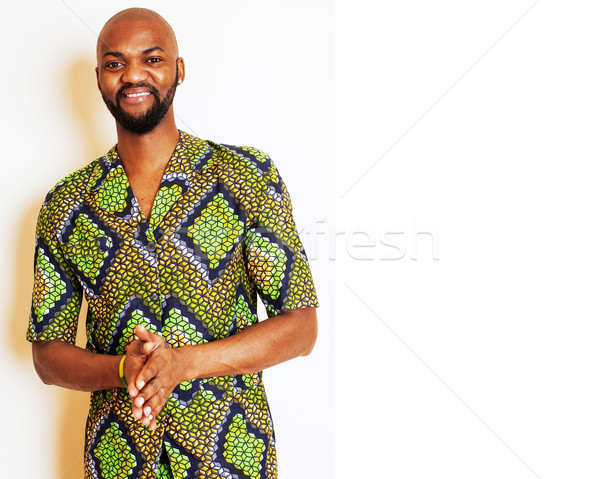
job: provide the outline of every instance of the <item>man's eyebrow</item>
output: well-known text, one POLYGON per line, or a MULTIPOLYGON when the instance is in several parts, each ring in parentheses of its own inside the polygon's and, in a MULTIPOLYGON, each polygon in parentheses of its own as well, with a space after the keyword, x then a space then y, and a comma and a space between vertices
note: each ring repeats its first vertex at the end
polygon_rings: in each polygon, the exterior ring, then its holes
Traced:
MULTIPOLYGON (((105 52, 102 57, 110 56, 114 56, 119 58, 123 58, 124 56, 125 55, 121 52, 115 51, 108 51, 110 52, 105 52)), ((142 54, 146 55, 156 50, 164 51, 165 50, 158 46, 154 46, 146 49, 142 51, 142 54)))
POLYGON ((110 52, 105 52, 103 55, 103 57, 109 56, 113 56, 117 57, 122 58, 124 57, 123 53, 116 51, 108 51, 110 52))
POLYGON ((159 50, 164 52, 164 51, 161 47, 157 46, 156 46, 149 48, 143 51, 142 53, 144 54, 148 54, 154 51, 155 50, 159 50))

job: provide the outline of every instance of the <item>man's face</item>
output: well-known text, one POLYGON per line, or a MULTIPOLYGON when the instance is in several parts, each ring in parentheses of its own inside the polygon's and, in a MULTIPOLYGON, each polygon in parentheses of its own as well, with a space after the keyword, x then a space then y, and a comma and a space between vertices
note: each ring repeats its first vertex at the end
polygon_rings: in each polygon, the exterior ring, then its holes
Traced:
POLYGON ((164 118, 171 107, 180 72, 176 46, 171 38, 172 33, 159 23, 148 20, 123 20, 102 30, 98 48, 98 60, 97 75, 98 85, 103 99, 109 110, 123 129, 137 135, 143 135, 152 131, 164 118))

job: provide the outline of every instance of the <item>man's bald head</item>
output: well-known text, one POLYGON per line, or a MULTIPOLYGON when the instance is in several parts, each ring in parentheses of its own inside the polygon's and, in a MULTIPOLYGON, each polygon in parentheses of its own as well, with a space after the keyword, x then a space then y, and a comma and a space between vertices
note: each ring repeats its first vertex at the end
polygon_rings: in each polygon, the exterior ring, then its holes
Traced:
POLYGON ((185 67, 183 59, 178 56, 178 49, 175 35, 170 25, 158 14, 151 10, 140 8, 131 8, 120 12, 110 18, 101 31, 98 39, 96 76, 99 90, 108 108, 123 131, 139 135, 147 134, 166 121, 174 126, 172 103, 177 86, 185 78, 185 67))
POLYGON ((114 36, 127 32, 153 32, 157 37, 161 39, 161 48, 168 50, 176 59, 179 55, 177 42, 175 34, 169 23, 160 15, 152 10, 144 8, 130 8, 121 11, 114 15, 106 22, 99 35, 97 43, 97 59, 100 63, 104 52, 113 50, 114 36))

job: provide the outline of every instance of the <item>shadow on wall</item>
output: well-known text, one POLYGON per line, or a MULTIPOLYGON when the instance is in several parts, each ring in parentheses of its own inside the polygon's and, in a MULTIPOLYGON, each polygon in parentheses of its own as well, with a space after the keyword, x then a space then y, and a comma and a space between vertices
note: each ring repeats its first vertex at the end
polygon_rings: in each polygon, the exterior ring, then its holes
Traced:
MULTIPOLYGON (((74 60, 63 83, 66 89, 65 97, 69 100, 67 107, 72 111, 76 124, 81 127, 72 133, 83 136, 85 147, 84 151, 70 151, 67 145, 65 158, 74 158, 72 170, 85 166, 97 156, 99 151, 106 151, 111 145, 102 145, 98 124, 99 115, 106 115, 106 111, 99 112, 97 99, 98 93, 94 72, 95 64, 87 58, 74 60)), ((83 458, 85 426, 89 404, 89 393, 60 389, 57 398, 58 410, 45 412, 58 420, 55 426, 56 440, 50 446, 56 450, 50 452, 50 456, 55 457, 55 472, 46 476, 64 479, 81 479, 83 475, 83 458)), ((31 303, 31 292, 33 281, 33 260, 35 227, 39 210, 43 200, 42 195, 37 203, 26 208, 18 228, 19 237, 22 238, 13 258, 14 284, 13 296, 14 300, 11 317, 10 342, 18 359, 32 365, 30 345, 25 341, 26 323, 31 303)), ((84 302, 80 316, 77 337, 77 345, 85 348, 85 319, 87 307, 84 302)), ((61 178, 57 177, 49 179, 48 190, 61 178)))

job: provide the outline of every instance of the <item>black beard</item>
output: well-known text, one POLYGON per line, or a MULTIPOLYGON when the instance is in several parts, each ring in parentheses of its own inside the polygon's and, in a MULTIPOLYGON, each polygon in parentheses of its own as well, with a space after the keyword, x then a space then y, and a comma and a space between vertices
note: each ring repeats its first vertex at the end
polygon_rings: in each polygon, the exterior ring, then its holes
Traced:
POLYGON ((141 82, 135 85, 127 85, 120 88, 117 93, 116 98, 116 105, 101 92, 102 98, 111 113, 119 125, 125 130, 136 135, 144 135, 154 130, 165 117, 172 104, 177 86, 178 75, 176 75, 175 81, 166 93, 165 97, 161 100, 157 89, 151 85, 141 82), (120 100, 124 89, 132 87, 143 87, 148 88, 154 97, 154 101, 150 109, 141 115, 133 115, 126 112, 121 108, 120 100))

